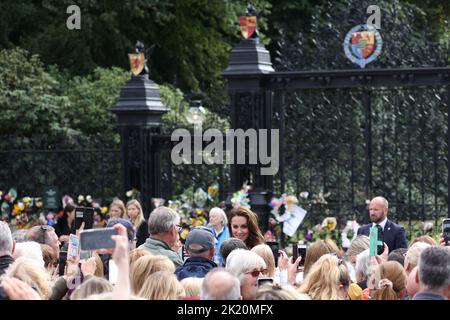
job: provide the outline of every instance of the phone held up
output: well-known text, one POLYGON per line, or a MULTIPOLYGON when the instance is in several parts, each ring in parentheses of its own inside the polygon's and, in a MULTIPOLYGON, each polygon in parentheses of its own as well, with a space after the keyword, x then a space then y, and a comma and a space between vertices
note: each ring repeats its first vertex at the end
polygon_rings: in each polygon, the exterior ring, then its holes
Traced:
POLYGON ((267 277, 261 277, 259 278, 258 278, 257 282, 257 286, 260 287, 266 284, 270 284, 272 285, 274 281, 273 278, 267 277))
POLYGON ((450 245, 450 218, 445 218, 447 219, 443 219, 442 227, 442 231, 446 247, 450 245))
POLYGON ((94 213, 94 208, 90 207, 77 207, 75 211, 75 229, 77 229, 78 230, 83 222, 85 223, 84 228, 84 230, 92 229, 93 228, 95 212, 94 213))
POLYGON ((295 262, 298 257, 300 256, 302 257, 300 263, 299 262, 299 267, 304 267, 307 249, 307 245, 301 244, 294 244, 293 247, 293 261, 295 262))
POLYGON ((107 249, 115 247, 115 243, 111 237, 118 234, 116 228, 104 228, 100 229, 96 229, 84 230, 80 232, 80 244, 81 250, 87 251, 101 249, 107 249))
POLYGON ((275 267, 278 267, 278 263, 279 251, 279 246, 278 242, 272 241, 267 241, 266 244, 267 245, 269 246, 273 254, 273 255, 275 262, 275 267))

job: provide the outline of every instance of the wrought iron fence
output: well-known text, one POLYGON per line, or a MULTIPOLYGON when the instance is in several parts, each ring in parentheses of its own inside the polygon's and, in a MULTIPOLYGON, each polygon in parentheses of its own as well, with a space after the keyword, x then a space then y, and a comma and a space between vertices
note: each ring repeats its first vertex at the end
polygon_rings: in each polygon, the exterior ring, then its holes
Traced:
POLYGON ((27 138, 12 136, 2 136, 1 140, 0 157, 0 190, 6 190, 12 186, 17 189, 19 196, 43 196, 47 186, 57 187, 61 195, 68 194, 74 196, 81 194, 85 195, 89 194, 101 203, 111 201, 113 197, 118 196, 120 192, 120 150, 117 143, 113 138, 98 136, 82 137, 74 139, 62 138, 50 138, 43 136, 35 136, 31 138, 27 138))

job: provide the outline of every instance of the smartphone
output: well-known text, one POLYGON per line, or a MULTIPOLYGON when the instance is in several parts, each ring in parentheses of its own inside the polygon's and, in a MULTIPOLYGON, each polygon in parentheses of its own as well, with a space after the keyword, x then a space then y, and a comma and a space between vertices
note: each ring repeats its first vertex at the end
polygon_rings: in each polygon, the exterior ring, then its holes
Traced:
POLYGON ((445 218, 447 219, 443 219, 442 227, 442 231, 446 247, 447 246, 448 246, 450 242, 450 218, 445 218))
POLYGON ((94 224, 94 218, 95 214, 94 209, 93 207, 85 207, 84 209, 83 222, 85 223, 84 228, 85 230, 92 229, 94 224))
POLYGON ((79 240, 77 236, 72 234, 70 234, 69 237, 69 243, 67 251, 67 259, 72 260, 72 259, 76 259, 79 255, 79 240))
POLYGON ((118 234, 116 228, 103 228, 101 229, 96 229, 84 230, 80 232, 80 244, 81 250, 87 250, 106 249, 115 247, 115 242, 110 237, 118 234))
POLYGON ((92 257, 92 251, 87 251, 81 250, 80 253, 80 260, 86 260, 92 257))
POLYGON ((271 248, 275 262, 275 267, 278 267, 279 248, 279 246, 278 242, 269 241, 265 243, 271 248))
POLYGON ((270 284, 272 285, 274 281, 273 278, 265 277, 260 277, 262 278, 258 278, 257 282, 257 286, 260 287, 266 284, 270 284))
POLYGON ((299 264, 299 267, 303 267, 305 263, 306 253, 307 249, 307 245, 303 245, 295 244, 293 246, 293 261, 295 262, 298 257, 301 256, 302 258, 299 264))
POLYGON ((81 225, 84 221, 84 230, 92 229, 93 228, 95 212, 93 207, 77 207, 75 213, 75 229, 78 230, 81 226, 81 225))
POLYGON ((59 259, 58 264, 59 268, 58 272, 59 276, 63 276, 64 275, 67 258, 67 251, 60 251, 59 259))
POLYGON ((80 228, 83 221, 84 213, 84 208, 82 207, 77 207, 75 211, 75 229, 78 230, 80 228))

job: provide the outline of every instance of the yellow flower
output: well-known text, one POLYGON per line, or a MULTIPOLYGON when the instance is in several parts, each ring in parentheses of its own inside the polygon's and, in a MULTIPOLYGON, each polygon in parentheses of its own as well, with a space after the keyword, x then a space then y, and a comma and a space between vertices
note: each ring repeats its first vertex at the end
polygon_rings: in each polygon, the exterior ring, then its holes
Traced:
POLYGON ((31 201, 31 198, 29 197, 24 197, 23 200, 24 203, 27 204, 31 201))
POLYGON ((101 209, 101 213, 104 214, 106 214, 108 210, 108 208, 106 207, 102 207, 101 209))
POLYGON ((324 219, 322 223, 322 227, 327 229, 327 231, 331 231, 335 229, 337 225, 337 221, 335 217, 328 217, 324 219))
POLYGON ((18 202, 17 206, 18 205, 20 211, 23 211, 25 207, 24 203, 22 202, 18 202))
POLYGON ((186 228, 182 230, 180 237, 184 240, 186 239, 188 232, 189 234, 189 229, 186 228))

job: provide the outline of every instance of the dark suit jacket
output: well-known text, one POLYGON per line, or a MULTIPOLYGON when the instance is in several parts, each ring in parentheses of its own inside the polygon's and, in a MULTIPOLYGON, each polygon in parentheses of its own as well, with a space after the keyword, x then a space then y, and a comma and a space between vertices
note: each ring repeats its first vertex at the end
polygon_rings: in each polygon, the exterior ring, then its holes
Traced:
MULTIPOLYGON (((385 227, 383 231, 384 241, 387 245, 389 249, 389 253, 396 249, 401 248, 407 248, 407 242, 406 238, 405 229, 397 224, 396 224, 389 220, 386 221, 385 227)), ((372 226, 372 223, 368 224, 359 228, 357 234, 360 235, 364 235, 369 236, 369 231, 372 226)))

